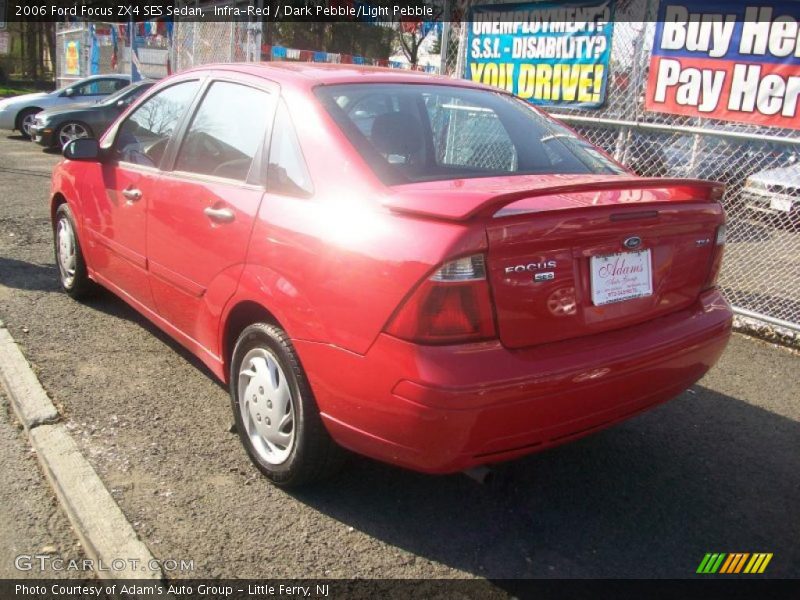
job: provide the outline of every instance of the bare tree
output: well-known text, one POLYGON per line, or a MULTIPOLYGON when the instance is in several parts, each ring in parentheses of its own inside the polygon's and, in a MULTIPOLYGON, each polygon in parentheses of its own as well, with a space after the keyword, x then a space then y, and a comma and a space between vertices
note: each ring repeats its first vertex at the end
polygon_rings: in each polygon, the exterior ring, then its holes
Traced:
MULTIPOLYGON (((419 53, 422 46, 431 33, 435 32, 436 28, 431 26, 426 26, 425 22, 419 21, 400 21, 396 23, 397 39, 401 50, 413 68, 419 64, 419 53)), ((443 13, 443 9, 441 3, 432 4, 427 4, 434 10, 430 22, 439 22, 443 13)))

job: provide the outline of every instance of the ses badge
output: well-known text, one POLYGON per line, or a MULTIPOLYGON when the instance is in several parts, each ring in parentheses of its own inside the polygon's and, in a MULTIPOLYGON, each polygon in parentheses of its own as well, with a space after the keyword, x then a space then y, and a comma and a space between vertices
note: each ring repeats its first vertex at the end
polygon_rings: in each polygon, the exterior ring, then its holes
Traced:
POLYGON ((545 271, 545 269, 555 269, 557 265, 556 260, 546 260, 541 262, 536 262, 506 267, 505 274, 522 273, 529 272, 534 274, 533 279, 534 282, 552 281, 555 277, 554 271, 545 271))

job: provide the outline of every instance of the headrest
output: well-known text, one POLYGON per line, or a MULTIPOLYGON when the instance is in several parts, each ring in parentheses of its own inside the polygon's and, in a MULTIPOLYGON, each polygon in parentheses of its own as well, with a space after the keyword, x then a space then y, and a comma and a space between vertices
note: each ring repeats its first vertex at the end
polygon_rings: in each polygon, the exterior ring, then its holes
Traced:
POLYGON ((423 134, 420 122, 413 114, 401 112, 393 112, 379 115, 374 119, 370 138, 373 145, 378 151, 385 155, 393 155, 410 156, 423 148, 423 134))

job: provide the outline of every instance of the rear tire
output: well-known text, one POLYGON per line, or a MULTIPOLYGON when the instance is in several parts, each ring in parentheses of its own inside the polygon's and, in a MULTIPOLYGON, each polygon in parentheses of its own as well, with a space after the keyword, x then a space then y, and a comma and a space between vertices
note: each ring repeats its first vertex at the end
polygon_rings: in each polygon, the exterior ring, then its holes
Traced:
POLYGON ((88 276, 86 265, 78 239, 73 215, 67 203, 63 203, 57 208, 54 224, 54 247, 56 263, 59 273, 59 279, 62 289, 70 296, 75 299, 85 298, 95 291, 95 286, 88 276))
POLYGON ((230 389, 233 414, 240 439, 253 463, 275 484, 282 487, 296 487, 316 482, 331 476, 340 469, 346 454, 332 439, 325 428, 307 378, 287 334, 278 326, 258 322, 244 329, 237 341, 232 356, 230 372, 230 389))

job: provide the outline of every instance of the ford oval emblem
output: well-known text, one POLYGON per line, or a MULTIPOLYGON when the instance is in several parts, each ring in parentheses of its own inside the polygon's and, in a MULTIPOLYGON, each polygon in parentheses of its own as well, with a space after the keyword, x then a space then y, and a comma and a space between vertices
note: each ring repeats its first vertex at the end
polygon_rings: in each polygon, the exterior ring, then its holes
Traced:
POLYGON ((624 247, 628 249, 636 249, 641 245, 642 241, 641 237, 636 236, 632 236, 624 240, 623 243, 624 247))

